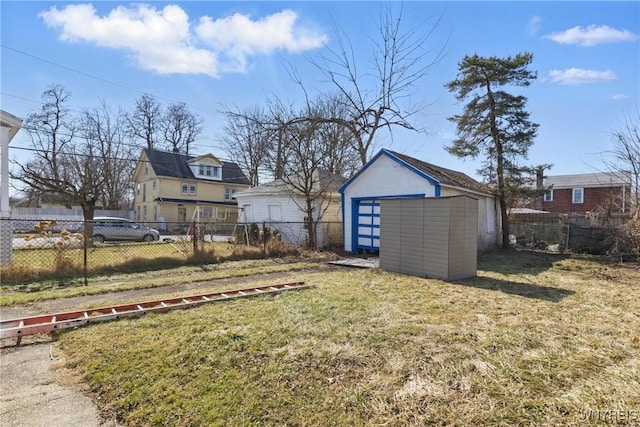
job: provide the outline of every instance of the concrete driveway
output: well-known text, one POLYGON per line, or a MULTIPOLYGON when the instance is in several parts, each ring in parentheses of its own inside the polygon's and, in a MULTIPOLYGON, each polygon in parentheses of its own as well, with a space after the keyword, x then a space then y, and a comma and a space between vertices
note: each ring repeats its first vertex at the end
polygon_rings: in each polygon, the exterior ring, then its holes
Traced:
POLYGON ((69 426, 88 427, 114 425, 116 423, 107 423, 101 420, 97 409, 90 399, 72 387, 60 385, 54 376, 52 369, 62 365, 57 357, 54 343, 46 342, 33 343, 14 348, 3 348, 0 357, 0 425, 4 427, 34 427, 69 426))

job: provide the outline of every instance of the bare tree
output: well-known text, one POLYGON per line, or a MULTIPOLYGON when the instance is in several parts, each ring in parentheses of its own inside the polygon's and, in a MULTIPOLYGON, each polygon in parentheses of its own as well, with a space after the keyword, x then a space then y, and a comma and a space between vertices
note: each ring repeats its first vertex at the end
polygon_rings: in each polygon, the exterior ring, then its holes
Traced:
POLYGON ((625 113, 623 122, 620 128, 616 129, 612 132, 613 149, 604 154, 604 163, 609 172, 616 176, 624 179, 629 185, 629 193, 623 193, 612 198, 611 205, 616 204, 617 210, 621 207, 630 212, 629 218, 622 224, 614 227, 610 236, 611 247, 608 253, 634 256, 636 260, 640 260, 640 108, 635 114, 625 113))
POLYGON ((156 149, 160 139, 162 117, 163 119, 162 109, 160 104, 153 95, 148 94, 144 94, 136 100, 136 105, 133 111, 129 114, 127 123, 129 132, 135 137, 141 140, 148 149, 156 149))
POLYGON ((629 177, 631 190, 630 200, 632 205, 630 208, 635 218, 640 217, 640 110, 637 110, 635 117, 630 114, 625 114, 622 127, 613 131, 612 136, 614 147, 612 151, 608 153, 611 159, 606 161, 607 166, 609 170, 620 175, 629 177))
POLYGON ((320 167, 329 173, 341 176, 351 176, 360 168, 360 157, 358 152, 355 148, 354 137, 352 131, 333 120, 325 120, 322 118, 332 118, 341 117, 346 119, 348 115, 346 100, 340 94, 336 94, 317 100, 317 107, 320 126, 318 130, 318 137, 322 139, 327 146, 328 155, 320 160, 320 167))
POLYGON ((272 147, 272 133, 265 128, 265 113, 258 107, 244 111, 237 109, 224 112, 227 120, 221 141, 227 155, 244 170, 253 186, 259 185, 262 168, 266 166, 267 157, 272 147))
POLYGON ((304 215, 305 228, 307 229, 307 245, 311 248, 317 248, 317 224, 321 220, 329 205, 328 192, 334 182, 331 175, 320 167, 324 158, 329 155, 332 146, 323 139, 320 130, 323 123, 314 121, 304 121, 290 124, 283 131, 284 140, 287 147, 288 156, 281 179, 294 190, 295 194, 302 196, 303 202, 299 203, 293 198, 304 215))
MULTIPOLYGON (((30 114, 24 121, 23 128, 29 136, 34 155, 33 159, 23 164, 17 163, 19 172, 10 176, 25 184, 33 191, 40 195, 48 194, 58 197, 62 203, 79 205, 82 209, 85 220, 92 220, 96 204, 100 197, 105 181, 104 166, 96 146, 78 135, 78 121, 72 114, 68 105, 70 94, 62 85, 52 85, 42 93, 43 104, 38 112, 30 114)), ((85 228, 85 237, 92 237, 92 226, 85 228)))
POLYGON ((128 207, 133 184, 132 177, 135 164, 131 160, 135 155, 136 148, 129 143, 129 139, 126 129, 126 115, 120 110, 113 112, 101 99, 99 107, 91 108, 83 111, 80 128, 80 133, 90 146, 94 147, 102 163, 104 179, 104 185, 100 194, 100 199, 105 209, 119 209, 123 207, 128 207))
MULTIPOLYGON (((444 58, 444 46, 436 51, 428 49, 428 42, 439 22, 440 16, 433 25, 426 24, 420 28, 403 28, 404 12, 402 4, 396 15, 389 5, 381 12, 377 39, 372 37, 372 55, 368 67, 360 68, 356 60, 356 53, 348 37, 334 24, 337 48, 318 60, 311 61, 344 97, 348 111, 347 117, 341 116, 333 117, 329 120, 351 131, 353 144, 360 157, 361 165, 365 164, 372 149, 379 128, 387 128, 390 132, 395 127, 416 131, 422 131, 412 122, 413 116, 423 110, 423 105, 409 103, 409 97, 415 93, 416 84, 428 75, 432 67, 444 58)), ((302 86, 302 81, 292 72, 293 79, 302 86)))
POLYGON ((160 124, 165 143, 170 150, 174 152, 189 155, 191 147, 199 135, 202 129, 202 119, 187 108, 186 104, 183 102, 170 105, 166 111, 160 124))

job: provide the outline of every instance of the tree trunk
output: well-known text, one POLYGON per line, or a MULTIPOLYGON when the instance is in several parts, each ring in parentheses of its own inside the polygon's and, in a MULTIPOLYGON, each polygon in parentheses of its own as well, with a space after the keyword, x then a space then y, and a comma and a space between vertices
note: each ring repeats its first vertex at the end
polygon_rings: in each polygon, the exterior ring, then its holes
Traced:
POLYGON ((90 245, 92 245, 93 232, 94 228, 94 223, 93 221, 95 209, 95 202, 89 201, 81 205, 83 211, 84 223, 84 238, 86 242, 90 245))
POLYGON ((308 234, 308 246, 312 249, 316 249, 316 241, 315 222, 313 216, 313 201, 308 199, 307 198, 306 205, 306 212, 307 216, 306 219, 306 223, 308 234))

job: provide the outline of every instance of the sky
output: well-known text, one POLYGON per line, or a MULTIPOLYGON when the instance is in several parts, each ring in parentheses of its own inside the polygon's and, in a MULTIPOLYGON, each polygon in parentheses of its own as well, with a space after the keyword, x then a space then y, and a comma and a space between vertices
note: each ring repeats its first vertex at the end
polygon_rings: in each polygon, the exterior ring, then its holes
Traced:
MULTIPOLYGON (((343 2, 307 1, 272 2, 268 1, 111 2, 1 1, 0 6, 0 109, 22 118, 38 110, 43 91, 52 84, 62 84, 70 93, 73 110, 96 107, 103 101, 110 107, 131 111, 140 95, 149 93, 165 106, 181 101, 203 119, 203 130, 192 153, 211 153, 226 160, 219 141, 226 121, 221 111, 230 107, 243 109, 264 106, 272 95, 291 103, 301 103, 304 94, 289 76, 293 69, 311 93, 333 90, 311 63, 336 52, 339 40, 350 42, 364 90, 375 87, 367 75, 371 68, 372 40, 378 40, 379 16, 387 5, 396 13, 403 8, 402 28, 405 34, 428 35, 421 48, 421 64, 433 64, 403 101, 423 108, 411 118, 415 126, 426 129, 422 134, 398 129, 380 132, 373 153, 384 147, 477 178, 481 159, 458 159, 444 149, 456 138, 455 125, 448 118, 463 111, 463 105, 444 86, 457 77, 459 62, 467 55, 506 57, 525 52, 534 54, 530 68, 539 77, 528 87, 507 89, 512 93, 526 96, 530 119, 540 127, 525 165, 553 164, 547 175, 590 173, 605 170, 603 160, 613 148, 612 131, 623 129, 625 116, 640 112, 640 1, 602 2, 471 1, 343 2)), ((10 160, 21 163, 30 157, 26 132, 21 130, 10 145, 10 160)))

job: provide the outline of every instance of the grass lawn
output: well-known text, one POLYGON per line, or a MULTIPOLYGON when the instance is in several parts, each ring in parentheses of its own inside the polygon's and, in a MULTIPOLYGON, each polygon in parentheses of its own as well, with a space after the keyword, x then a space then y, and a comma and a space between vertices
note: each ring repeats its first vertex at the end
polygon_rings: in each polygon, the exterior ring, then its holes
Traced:
POLYGON ((63 371, 83 379, 107 414, 115 415, 124 425, 218 425, 222 426, 275 425, 325 426, 490 425, 592 425, 594 411, 611 411, 623 424, 638 425, 640 418, 640 272, 637 265, 604 264, 592 258, 514 252, 493 254, 480 258, 478 278, 455 282, 423 279, 374 270, 342 269, 307 277, 304 271, 291 273, 291 280, 304 280, 316 286, 308 290, 202 306, 191 310, 95 325, 59 334, 57 344, 68 361, 63 371))

